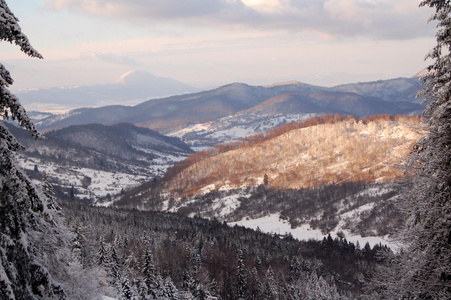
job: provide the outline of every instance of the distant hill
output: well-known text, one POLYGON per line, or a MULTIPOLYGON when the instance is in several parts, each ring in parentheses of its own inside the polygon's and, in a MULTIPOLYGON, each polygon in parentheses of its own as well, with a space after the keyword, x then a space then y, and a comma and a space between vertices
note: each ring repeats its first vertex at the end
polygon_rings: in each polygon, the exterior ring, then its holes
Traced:
POLYGON ((269 86, 251 86, 240 83, 229 84, 212 90, 157 99, 146 101, 134 106, 123 106, 119 105, 94 108, 81 108, 62 115, 54 115, 43 119, 37 120, 36 125, 42 130, 62 128, 72 125, 79 125, 93 123, 108 125, 125 122, 152 129, 167 134, 174 134, 188 141, 189 136, 180 135, 180 130, 200 124, 210 124, 196 134, 196 128, 186 129, 186 133, 197 141, 203 139, 198 135, 208 133, 202 131, 209 128, 225 128, 219 122, 226 120, 228 128, 237 127, 239 123, 232 124, 231 118, 237 117, 241 122, 244 118, 249 126, 256 128, 261 125, 252 126, 253 120, 259 124, 264 119, 270 120, 274 127, 284 123, 283 115, 291 119, 290 114, 302 119, 302 116, 329 113, 350 114, 360 117, 379 114, 421 114, 423 107, 413 95, 417 92, 418 79, 401 78, 392 80, 368 83, 360 83, 329 88, 314 86, 297 82, 280 83, 269 86))
POLYGON ((88 86, 66 87, 59 87, 44 89, 40 89, 16 92, 16 94, 25 106, 29 107, 33 110, 57 108, 62 109, 72 109, 82 107, 94 107, 119 104, 124 105, 130 105, 154 98, 196 92, 198 89, 170 78, 160 77, 144 71, 130 71, 111 84, 104 84, 88 86))
POLYGON ((422 99, 416 97, 419 88, 421 87, 418 76, 415 76, 411 78, 400 78, 370 82, 356 83, 340 85, 333 88, 332 90, 355 93, 364 96, 376 97, 389 102, 400 102, 398 101, 413 103, 421 103, 422 99))
POLYGON ((142 103, 135 106, 108 106, 96 108, 84 108, 73 110, 67 114, 63 115, 56 115, 42 120, 37 123, 38 128, 42 129, 57 128, 62 128, 71 125, 79 125, 93 123, 98 123, 108 125, 124 122, 138 124, 143 127, 146 127, 164 132, 171 129, 191 123, 208 121, 233 114, 241 110, 249 108, 272 95, 268 90, 262 87, 255 87, 244 84, 235 83, 212 90, 197 93, 174 96, 166 98, 151 100, 142 103))

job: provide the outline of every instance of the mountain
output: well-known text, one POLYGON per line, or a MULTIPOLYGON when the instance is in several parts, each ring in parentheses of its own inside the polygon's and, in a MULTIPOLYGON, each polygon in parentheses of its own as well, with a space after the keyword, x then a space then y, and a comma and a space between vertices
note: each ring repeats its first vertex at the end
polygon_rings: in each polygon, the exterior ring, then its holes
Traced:
POLYGON ((264 87, 254 87, 244 84, 235 83, 212 90, 197 93, 174 96, 160 99, 150 100, 134 106, 108 106, 96 108, 82 108, 73 110, 64 115, 57 115, 37 122, 37 126, 41 129, 58 128, 62 128, 71 125, 79 125, 91 123, 97 123, 109 125, 122 122, 128 122, 164 132, 169 129, 173 129, 179 126, 183 126, 189 123, 209 121, 221 117, 233 114, 241 110, 251 107, 271 95, 264 87))
POLYGON ((403 161, 413 144, 425 134, 417 129, 421 126, 419 117, 397 117, 381 116, 368 119, 332 115, 316 117, 284 126, 231 145, 219 145, 214 148, 193 154, 170 169, 160 181, 144 184, 122 195, 114 205, 125 207, 177 212, 189 216, 199 216, 243 224, 259 224, 263 226, 265 222, 272 222, 273 226, 285 228, 301 239, 314 233, 321 238, 329 233, 344 232, 348 238, 361 239, 366 237, 373 242, 392 232, 401 224, 402 214, 394 209, 394 202, 401 191, 401 185, 396 183, 402 176, 402 169, 395 167, 403 161))
POLYGON ((402 101, 412 103, 421 103, 422 99, 416 97, 417 93, 421 86, 418 76, 419 76, 423 73, 421 72, 411 78, 399 78, 369 82, 346 84, 333 87, 333 90, 338 91, 355 93, 363 96, 372 97, 376 97, 388 102, 395 102, 402 101))
POLYGON ((23 129, 7 124, 13 134, 26 149, 20 153, 19 160, 22 167, 30 173, 30 177, 41 180, 44 172, 50 177, 50 182, 54 184, 59 194, 60 199, 67 198, 70 193, 75 197, 91 201, 95 201, 100 197, 117 194, 122 190, 159 176, 163 175, 168 167, 189 155, 192 151, 188 146, 177 138, 164 136, 154 131, 125 123, 109 126, 95 124, 76 126, 70 126, 61 130, 46 132, 44 140, 35 140, 23 129))
POLYGON ((329 113, 350 114, 360 117, 378 114, 419 114, 424 108, 412 98, 418 79, 396 79, 370 83, 361 83, 330 88, 314 86, 297 82, 282 83, 269 86, 251 86, 240 83, 229 84, 212 90, 151 100, 132 106, 107 106, 96 108, 82 108, 73 110, 66 114, 54 115, 36 122, 39 129, 44 130, 62 128, 67 126, 94 123, 109 125, 126 122, 156 130, 165 134, 178 136, 191 145, 197 147, 214 144, 225 140, 232 136, 225 132, 237 132, 244 121, 247 128, 255 128, 251 130, 243 130, 247 135, 261 133, 270 126, 274 127, 290 121, 308 116, 329 113), (224 137, 215 130, 225 133, 224 137))
POLYGON ((94 107, 117 104, 128 105, 135 104, 152 98, 196 92, 196 88, 170 78, 159 77, 148 72, 142 71, 131 71, 121 76, 115 83, 89 86, 65 87, 60 87, 22 91, 15 93, 26 107, 33 107, 33 111, 40 108, 49 109, 53 106, 59 109, 71 109, 81 107, 94 107))

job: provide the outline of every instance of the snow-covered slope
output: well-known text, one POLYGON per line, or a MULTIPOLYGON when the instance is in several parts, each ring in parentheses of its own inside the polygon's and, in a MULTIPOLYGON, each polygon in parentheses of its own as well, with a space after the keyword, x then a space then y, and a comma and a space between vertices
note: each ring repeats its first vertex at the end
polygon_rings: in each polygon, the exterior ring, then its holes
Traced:
POLYGON ((167 137, 148 129, 135 127, 131 124, 118 124, 114 126, 105 126, 97 124, 74 126, 61 130, 45 133, 46 140, 34 140, 23 130, 10 125, 11 130, 16 137, 27 149, 19 154, 19 164, 36 180, 41 182, 45 173, 54 185, 59 198, 76 198, 94 202, 101 198, 109 199, 113 196, 142 183, 164 175, 165 171, 176 162, 182 160, 192 151, 189 147, 178 139, 173 137, 167 137))
POLYGON ((202 149, 209 146, 213 146, 217 144, 224 143, 265 132, 271 129, 290 122, 306 119, 314 115, 312 114, 260 114, 249 112, 245 112, 221 118, 217 120, 205 123, 191 124, 186 127, 167 133, 171 136, 179 137, 195 149, 202 149))
POLYGON ((284 234, 286 230, 296 237, 321 239, 329 233, 333 235, 344 235, 352 240, 360 240, 361 244, 369 243, 388 242, 387 236, 398 226, 402 217, 393 205, 402 188, 395 183, 402 175, 401 170, 396 167, 408 153, 411 145, 423 135, 418 118, 395 118, 381 117, 368 120, 349 119, 330 124, 320 124, 289 131, 274 138, 208 157, 193 160, 194 164, 172 169, 162 181, 151 186, 140 187, 127 193, 116 204, 121 206, 177 212, 189 216, 199 216, 237 223, 252 227, 265 226, 261 230, 284 234), (268 218, 272 221, 266 225, 268 218))

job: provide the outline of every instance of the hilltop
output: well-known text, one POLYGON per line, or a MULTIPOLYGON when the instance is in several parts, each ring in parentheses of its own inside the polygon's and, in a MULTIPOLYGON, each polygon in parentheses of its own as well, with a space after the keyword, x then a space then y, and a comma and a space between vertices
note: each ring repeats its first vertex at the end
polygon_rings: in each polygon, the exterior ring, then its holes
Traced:
POLYGON ((329 115, 292 123, 262 134, 230 144, 217 146, 208 150, 195 153, 169 170, 160 181, 144 184, 119 197, 115 205, 124 207, 177 212, 189 216, 198 216, 245 224, 245 220, 260 219, 262 223, 279 219, 281 223, 273 227, 287 227, 281 224, 287 222, 293 231, 300 230, 304 233, 313 230, 319 230, 316 235, 320 237, 328 233, 346 232, 351 235, 382 237, 394 232, 399 225, 402 215, 393 205, 403 186, 397 183, 402 179, 402 170, 398 167, 409 152, 414 142, 424 135, 419 117, 401 117, 383 116, 360 119, 349 116, 329 115))

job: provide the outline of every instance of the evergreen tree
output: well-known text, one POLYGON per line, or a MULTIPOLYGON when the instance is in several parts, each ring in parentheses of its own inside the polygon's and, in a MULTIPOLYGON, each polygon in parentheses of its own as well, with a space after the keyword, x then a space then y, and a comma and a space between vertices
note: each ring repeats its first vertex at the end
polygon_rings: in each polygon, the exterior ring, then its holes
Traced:
POLYGON ((74 235, 72 243, 72 245, 71 262, 83 265, 83 261, 82 246, 84 238, 82 233, 81 230, 81 226, 77 223, 73 230, 74 235))
POLYGON ((106 245, 103 238, 101 238, 100 241, 100 243, 98 251, 97 264, 100 266, 104 267, 106 264, 108 260, 107 255, 106 245))
POLYGON ((451 4, 449 0, 426 0, 421 2, 420 6, 426 6, 436 9, 429 21, 436 21, 438 29, 436 35, 437 44, 427 56, 433 60, 433 64, 428 67, 428 73, 422 77, 423 88, 419 94, 428 104, 424 112, 428 122, 428 134, 416 143, 406 165, 412 188, 407 192, 402 204, 407 214, 406 228, 402 235, 406 248, 399 258, 391 259, 392 263, 389 267, 397 272, 384 272, 376 284, 380 290, 378 292, 388 298, 423 299, 451 299, 451 147, 451 16, 451 4))
MULTIPOLYGON (((48 249, 54 247, 51 243, 61 234, 60 221, 53 199, 46 197, 17 166, 15 155, 22 147, 12 135, 2 121, 0 120, 0 294, 3 299, 64 299, 65 295, 61 288, 52 278, 49 272, 43 265, 56 253, 55 249, 48 249), (44 245, 38 243, 45 233, 44 245), (54 251, 44 254, 43 248, 54 251)), ((40 135, 18 99, 8 90, 8 86, 12 84, 13 80, 8 70, 0 63, 0 119, 9 119, 15 121, 35 138, 39 139, 40 135)), ((32 57, 43 58, 31 45, 27 37, 23 34, 16 18, 4 0, 0 0, 0 40, 14 43, 20 47, 21 51, 32 57)), ((56 265, 52 266, 53 270, 61 267, 59 260, 55 259, 56 265)))
POLYGON ((269 182, 269 178, 267 174, 265 172, 263 180, 263 184, 264 186, 268 186, 269 182))
POLYGON ((150 295, 154 298, 156 297, 154 290, 157 286, 157 276, 152 256, 149 250, 146 250, 144 257, 144 264, 142 270, 142 271, 144 278, 144 282, 145 286, 147 289, 147 293, 150 295))
POLYGON ((133 299, 133 294, 129 283, 127 278, 123 278, 125 279, 121 280, 120 297, 121 300, 129 300, 133 299))
POLYGON ((44 172, 42 178, 42 183, 43 187, 42 188, 43 192, 46 197, 51 199, 55 199, 55 195, 54 188, 50 181, 48 174, 44 172))
POLYGON ((271 266, 267 269, 266 276, 266 283, 264 287, 263 295, 263 299, 277 299, 278 294, 277 291, 277 285, 274 272, 271 266))
POLYGON ((238 265, 237 270, 238 274, 237 283, 237 299, 245 299, 246 293, 246 276, 245 271, 246 271, 244 263, 244 254, 242 249, 238 249, 237 254, 238 265))
POLYGON ((161 299, 175 300, 179 299, 178 296, 178 291, 174 284, 173 283, 170 277, 166 277, 166 278, 164 281, 164 285, 162 293, 162 297, 161 299))
POLYGON ((109 262, 108 274, 110 279, 110 282, 113 286, 122 284, 121 277, 121 269, 122 264, 116 252, 114 245, 112 245, 110 250, 111 254, 109 262))

